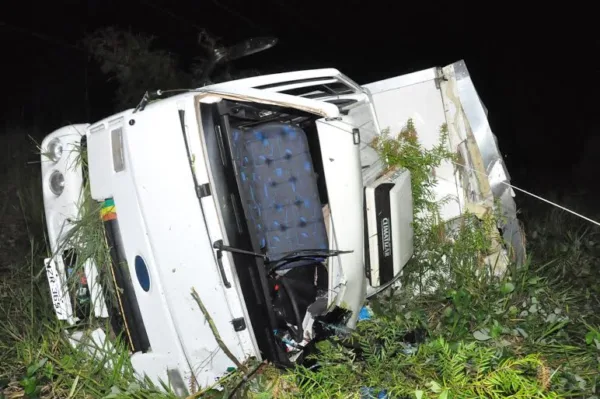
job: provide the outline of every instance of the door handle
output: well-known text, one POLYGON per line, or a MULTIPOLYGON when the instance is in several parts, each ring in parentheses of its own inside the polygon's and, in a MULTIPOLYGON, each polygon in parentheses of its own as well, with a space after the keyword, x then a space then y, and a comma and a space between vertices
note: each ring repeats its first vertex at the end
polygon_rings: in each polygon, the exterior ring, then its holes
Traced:
POLYGON ((227 288, 231 288, 231 284, 228 280, 226 275, 222 261, 223 251, 219 249, 217 251, 217 260, 219 271, 221 275, 223 282, 224 286, 227 288))

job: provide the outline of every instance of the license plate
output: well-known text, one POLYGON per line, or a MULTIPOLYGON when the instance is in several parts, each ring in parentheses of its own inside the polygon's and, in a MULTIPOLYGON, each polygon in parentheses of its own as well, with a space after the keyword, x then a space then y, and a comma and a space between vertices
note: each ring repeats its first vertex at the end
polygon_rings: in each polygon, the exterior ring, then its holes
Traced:
POLYGON ((46 273, 49 284, 51 297, 56 315, 59 320, 65 320, 71 323, 72 321, 72 309, 70 297, 66 285, 66 277, 64 274, 64 266, 60 257, 59 257, 45 259, 45 265, 46 273))

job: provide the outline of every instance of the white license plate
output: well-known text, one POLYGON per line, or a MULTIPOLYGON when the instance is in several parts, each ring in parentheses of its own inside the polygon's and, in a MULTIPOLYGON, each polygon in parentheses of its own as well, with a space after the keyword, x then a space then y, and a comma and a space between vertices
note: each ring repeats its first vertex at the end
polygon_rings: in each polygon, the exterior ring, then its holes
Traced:
POLYGON ((71 302, 66 283, 66 277, 64 273, 64 265, 60 257, 58 257, 45 259, 45 265, 46 273, 50 288, 51 299, 52 299, 54 309, 58 319, 72 322, 72 309, 71 302))

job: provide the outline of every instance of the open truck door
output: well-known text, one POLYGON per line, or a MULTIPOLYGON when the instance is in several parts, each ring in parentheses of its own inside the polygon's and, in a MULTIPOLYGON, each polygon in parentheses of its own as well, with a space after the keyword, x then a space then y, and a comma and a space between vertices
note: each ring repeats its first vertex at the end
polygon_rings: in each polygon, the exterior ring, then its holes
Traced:
MULTIPOLYGON (((327 249, 345 252, 328 259, 328 277, 327 306, 338 306, 352 311, 353 315, 347 324, 353 326, 366 295, 366 288, 363 261, 363 235, 361 158, 359 137, 348 133, 348 126, 354 122, 350 116, 341 114, 337 104, 326 101, 287 94, 287 90, 305 89, 309 92, 316 90, 314 77, 309 81, 306 76, 293 76, 296 80, 291 83, 289 74, 274 76, 266 83, 254 78, 246 80, 235 86, 227 83, 210 87, 207 92, 198 94, 201 103, 209 104, 211 96, 230 101, 249 102, 256 106, 264 105, 298 110, 315 115, 314 132, 307 131, 310 150, 313 160, 312 165, 305 164, 300 167, 313 169, 323 188, 318 194, 325 207, 323 219, 327 232, 327 249), (254 89, 265 84, 281 90, 254 89)), ((273 181, 277 182, 277 174, 284 176, 293 171, 275 168, 275 176, 258 176, 260 171, 253 168, 237 171, 241 175, 255 176, 256 180, 273 179, 271 187, 276 187, 273 181)), ((255 207, 268 209, 270 205, 256 202, 257 195, 250 194, 254 199, 242 198, 241 209, 248 203, 255 207)), ((315 231, 301 231, 293 241, 298 241, 299 249, 304 249, 303 242, 315 231)), ((271 138, 264 144, 269 150, 264 153, 277 159, 277 152, 287 150, 280 145, 271 152, 271 138)), ((366 96, 357 84, 347 88, 355 88, 351 95, 359 97, 367 106, 366 96)), ((285 215, 286 225, 292 223, 297 212, 293 208, 285 215)), ((323 81, 329 84, 337 82, 330 76, 323 76, 323 81)), ((324 70, 317 73, 324 75, 340 74, 336 71, 324 70)), ((312 218, 320 219, 320 215, 312 215, 306 219, 310 227, 312 218)), ((224 125, 220 130, 224 136, 227 130, 236 130, 224 125)), ((269 126, 258 121, 254 130, 269 126)), ((275 115, 264 112, 270 119, 275 115)), ((301 175, 300 170, 291 175, 301 175)), ((308 71, 305 75, 317 72, 308 71)), ((258 221, 257 226, 265 223, 258 221)), ((290 151, 290 160, 294 157, 290 151)))
POLYGON ((446 160, 435 170, 437 184, 434 190, 435 200, 440 202, 441 220, 448 221, 458 218, 467 211, 481 217, 486 212, 493 211, 501 215, 497 221, 503 237, 496 237, 497 249, 488 260, 498 267, 511 262, 521 263, 525 259, 524 237, 518 220, 513 190, 510 186, 510 178, 488 121, 486 109, 480 100, 464 62, 459 61, 442 68, 433 68, 364 85, 370 96, 376 120, 372 127, 380 132, 388 131, 394 137, 412 120, 420 143, 427 149, 439 144, 442 132, 447 132, 447 146, 453 152, 459 154, 459 163, 446 160))

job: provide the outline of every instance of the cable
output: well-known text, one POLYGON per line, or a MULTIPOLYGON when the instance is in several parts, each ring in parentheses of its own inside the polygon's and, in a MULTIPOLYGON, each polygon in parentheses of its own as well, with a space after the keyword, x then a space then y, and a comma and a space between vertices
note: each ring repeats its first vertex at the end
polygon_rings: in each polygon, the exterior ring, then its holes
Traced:
MULTIPOLYGON (((572 214, 595 225, 600 226, 600 222, 599 222, 568 208, 530 192, 505 181, 501 181, 501 183, 508 187, 512 188, 525 194, 572 214)), ((448 161, 471 172, 481 175, 489 180, 489 176, 485 173, 451 160, 448 161)), ((353 135, 352 131, 348 131, 326 121, 322 121, 320 122, 330 126, 338 128, 349 134, 353 135)), ((416 149, 420 149, 416 146, 406 142, 403 144, 416 149)), ((364 144, 377 151, 370 143, 364 143, 361 138, 361 143, 364 144)), ((364 129, 370 132, 378 135, 378 133, 371 129, 364 129)), ((340 122, 351 127, 354 127, 346 122, 342 121, 340 122)), ((447 181, 447 179, 441 179, 447 181)))
MULTIPOLYGON (((277 259, 268 259, 267 263, 268 263, 270 267, 268 272, 272 273, 293 262, 300 260, 312 260, 316 263, 322 262, 326 258, 354 252, 353 250, 340 250, 306 249, 302 249, 304 250, 292 251, 277 259)), ((301 267, 303 266, 296 266, 290 268, 301 267)))
POLYGON ((553 202, 549 200, 518 187, 505 182, 501 182, 504 184, 512 188, 532 197, 547 203, 560 209, 570 213, 580 218, 598 226, 600 226, 600 222, 594 220, 586 216, 576 212, 559 204, 553 202))
POLYGON ((295 294, 289 285, 284 276, 283 278, 279 279, 281 286, 285 290, 293 310, 297 325, 297 329, 295 332, 293 328, 290 329, 294 332, 294 337, 297 343, 302 342, 303 338, 303 329, 302 325, 303 319, 301 316, 297 300, 295 294))

